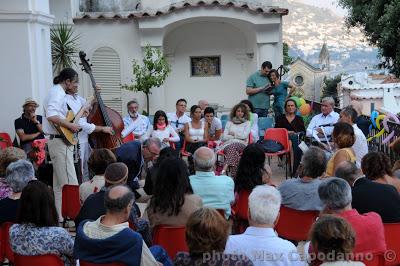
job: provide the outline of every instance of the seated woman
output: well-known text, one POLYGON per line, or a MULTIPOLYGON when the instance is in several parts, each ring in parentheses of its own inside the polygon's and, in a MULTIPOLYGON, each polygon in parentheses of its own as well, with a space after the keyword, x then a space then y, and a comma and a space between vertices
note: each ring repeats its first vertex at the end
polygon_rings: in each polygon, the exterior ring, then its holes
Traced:
POLYGON ((11 222, 15 223, 17 216, 17 210, 20 204, 20 199, 22 191, 29 181, 33 179, 35 176, 33 165, 28 161, 24 160, 19 160, 12 163, 7 167, 6 181, 12 190, 11 195, 4 199, 0 200, 0 225, 5 222, 11 222))
POLYGON ((313 226, 310 233, 312 250, 315 250, 317 257, 322 260, 321 266, 358 266, 365 265, 364 263, 352 261, 353 256, 352 251, 355 245, 355 233, 351 225, 345 219, 332 215, 324 215, 317 220, 313 226))
POLYGON ((170 146, 170 142, 179 142, 180 140, 179 136, 176 132, 168 122, 167 116, 165 112, 161 110, 159 110, 154 114, 153 128, 149 128, 149 129, 146 133, 143 138, 143 140, 145 140, 151 137, 156 138, 158 138, 162 143, 162 147, 160 148, 168 147, 170 146))
POLYGON ((248 266, 253 264, 246 256, 236 256, 232 254, 223 254, 228 237, 230 233, 230 225, 215 209, 209 208, 201 208, 193 213, 190 217, 186 225, 186 242, 189 248, 189 253, 183 252, 178 253, 174 261, 174 265, 178 266, 193 265, 199 265, 229 266, 239 265, 248 266))
POLYGON ((201 115, 202 113, 201 108, 197 105, 193 105, 190 110, 191 121, 184 125, 184 132, 186 144, 186 151, 192 154, 201 146, 205 146, 208 140, 208 123, 201 119, 201 115))
POLYGON ((213 108, 211 107, 206 107, 204 111, 204 120, 207 124, 208 131, 207 133, 209 142, 210 141, 219 141, 222 134, 222 123, 220 119, 216 117, 215 116, 215 112, 213 108))
POLYGON ((332 137, 334 144, 337 149, 328 162, 326 172, 326 176, 333 176, 335 172, 337 167, 341 162, 345 161, 356 162, 356 157, 352 148, 355 141, 355 136, 353 127, 347 123, 339 122, 335 124, 333 132, 332 137))
POLYGON ((361 168, 366 177, 371 180, 378 183, 393 185, 400 194, 400 179, 392 177, 392 169, 389 157, 381 152, 370 152, 363 157, 361 163, 361 168))
POLYGON ((185 225, 190 215, 196 210, 202 207, 202 201, 200 197, 194 194, 189 181, 186 163, 181 158, 166 158, 161 164, 155 181, 157 185, 153 188, 153 195, 146 210, 151 227, 161 224, 174 225, 185 225))
POLYGON ((287 128, 289 135, 289 139, 291 140, 292 144, 294 162, 293 163, 293 173, 296 173, 298 167, 302 156, 302 152, 298 145, 300 142, 301 134, 304 134, 306 130, 302 117, 296 115, 297 109, 296 102, 292 99, 287 99, 284 106, 285 110, 285 114, 283 114, 276 118, 275 124, 275 128, 287 128))
POLYGON ((20 201, 20 206, 18 210, 17 221, 10 229, 10 244, 13 252, 22 255, 34 255, 55 254, 61 257, 66 265, 75 265, 73 258, 73 250, 74 242, 72 238, 65 229, 58 227, 58 217, 54 202, 53 193, 44 183, 35 180, 30 182, 23 190, 20 201))
POLYGON ((251 128, 252 140, 253 142, 257 142, 259 139, 259 134, 258 119, 258 115, 259 114, 255 113, 253 105, 249 100, 246 99, 239 102, 245 104, 248 108, 249 113, 249 117, 251 128))
POLYGON ((290 88, 291 90, 289 94, 290 94, 294 91, 295 87, 294 85, 285 81, 280 81, 280 76, 277 70, 273 69, 270 72, 270 78, 273 84, 272 90, 271 92, 274 96, 273 108, 274 112, 276 118, 283 114, 285 101, 288 95, 288 93, 287 89, 290 88))
POLYGON ((221 174, 223 174, 227 171, 229 166, 230 175, 235 178, 241 153, 248 143, 251 129, 249 118, 250 117, 248 109, 245 104, 239 103, 233 107, 230 113, 230 121, 228 121, 224 130, 222 138, 223 144, 217 148, 224 151, 225 157, 225 163, 221 174))
POLYGON ((92 151, 88 160, 88 167, 90 172, 94 174, 94 175, 90 180, 85 182, 80 185, 79 189, 79 193, 81 204, 85 201, 88 196, 99 191, 105 184, 104 174, 106 169, 108 165, 117 161, 117 160, 114 154, 111 150, 102 148, 103 149, 96 149, 92 151))
POLYGON ((0 200, 6 198, 12 194, 12 190, 10 186, 7 184, 5 176, 6 176, 6 170, 9 164, 18 160, 27 158, 25 153, 24 150, 17 148, 13 147, 9 147, 5 149, 0 149, 0 200))

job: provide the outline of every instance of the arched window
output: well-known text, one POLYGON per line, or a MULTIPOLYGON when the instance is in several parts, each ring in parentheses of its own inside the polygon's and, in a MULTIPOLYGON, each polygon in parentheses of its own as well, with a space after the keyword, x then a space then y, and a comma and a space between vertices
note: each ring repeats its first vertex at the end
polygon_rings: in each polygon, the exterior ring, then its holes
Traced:
POLYGON ((102 98, 105 104, 109 107, 121 113, 122 111, 121 86, 120 58, 115 50, 109 47, 101 47, 96 50, 93 54, 91 62, 93 65, 93 75, 95 79, 97 84, 101 85, 102 89, 101 92, 102 98))

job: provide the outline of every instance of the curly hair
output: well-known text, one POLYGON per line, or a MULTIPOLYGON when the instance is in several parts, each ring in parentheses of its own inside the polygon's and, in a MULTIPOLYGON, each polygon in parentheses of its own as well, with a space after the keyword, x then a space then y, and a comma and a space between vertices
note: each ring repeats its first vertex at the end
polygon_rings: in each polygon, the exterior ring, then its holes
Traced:
POLYGON ((325 255, 325 261, 337 261, 337 260, 350 257, 353 249, 355 245, 355 233, 351 225, 345 220, 337 216, 331 215, 322 215, 314 224, 310 232, 310 237, 313 248, 321 254, 321 253, 325 255), (332 254, 334 256, 329 256, 332 254))
POLYGON ((355 136, 353 127, 350 124, 342 122, 339 122, 335 124, 332 136, 335 143, 338 147, 339 149, 346 148, 353 146, 355 142, 355 136))
POLYGON ((258 185, 262 185, 262 177, 264 173, 265 153, 262 144, 254 143, 247 146, 244 150, 239 162, 237 174, 235 180, 235 191, 239 192, 242 190, 246 190, 251 191, 254 187, 258 185))
POLYGON ((187 222, 186 227, 186 240, 189 250, 191 256, 201 256, 203 253, 215 251, 216 252, 220 252, 224 251, 228 236, 229 236, 229 224, 215 209, 209 208, 201 208, 192 213, 187 222))
POLYGON ((392 176, 392 172, 390 160, 388 156, 381 152, 369 152, 369 153, 365 155, 362 159, 361 163, 361 167, 362 171, 368 179, 373 180, 375 180, 383 177, 386 175, 392 176))
POLYGON ((27 157, 25 153, 22 149, 14 147, 9 147, 3 150, 0 150, 0 177, 4 177, 6 174, 6 170, 9 164, 18 160, 22 159, 26 159, 27 157))
POLYGON ((166 214, 169 216, 178 215, 184 203, 185 194, 192 194, 193 191, 189 181, 188 170, 185 162, 179 158, 170 157, 162 161, 160 165, 156 176, 153 196, 150 201, 148 208, 151 212, 166 214))
POLYGON ((250 117, 249 111, 245 104, 241 103, 238 104, 237 104, 231 109, 230 116, 231 121, 235 116, 236 118, 236 111, 240 108, 242 110, 244 114, 244 118, 249 121, 250 117))

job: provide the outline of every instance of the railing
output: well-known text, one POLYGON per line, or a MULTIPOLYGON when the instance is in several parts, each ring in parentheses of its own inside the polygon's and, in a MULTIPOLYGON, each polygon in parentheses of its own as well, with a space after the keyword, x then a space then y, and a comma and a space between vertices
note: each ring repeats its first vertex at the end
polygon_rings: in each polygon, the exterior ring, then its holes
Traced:
MULTIPOLYGON (((389 147, 390 143, 392 142, 400 136, 400 124, 389 121, 387 124, 390 132, 386 132, 382 136, 375 138, 368 142, 369 151, 380 151, 386 154, 390 158, 392 163, 400 159, 400 156, 394 153, 389 147), (383 143, 383 140, 393 131, 395 132, 393 137, 388 143, 383 143)), ((321 104, 317 102, 312 102, 312 109, 315 114, 321 113, 321 104)), ((378 129, 372 128, 369 133, 368 137, 375 136, 379 131, 378 129)), ((342 110, 339 108, 334 108, 335 111, 339 113, 342 110)), ((364 116, 369 119, 369 116, 364 116)), ((306 102, 311 103, 310 100, 306 102)))

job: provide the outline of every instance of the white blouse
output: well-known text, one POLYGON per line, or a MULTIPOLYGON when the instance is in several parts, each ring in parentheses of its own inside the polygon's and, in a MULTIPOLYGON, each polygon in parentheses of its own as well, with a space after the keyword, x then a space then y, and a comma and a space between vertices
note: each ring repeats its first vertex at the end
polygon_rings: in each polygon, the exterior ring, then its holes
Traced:
MULTIPOLYGON (((143 139, 145 140, 146 139, 151 138, 149 137, 158 138, 161 142, 166 138, 168 138, 170 142, 176 142, 180 141, 179 135, 176 132, 171 126, 172 125, 168 125, 164 130, 158 130, 160 129, 154 130, 152 126, 146 133, 146 134, 143 139)), ((164 144, 162 145, 169 146, 169 143, 162 143, 164 144)))

